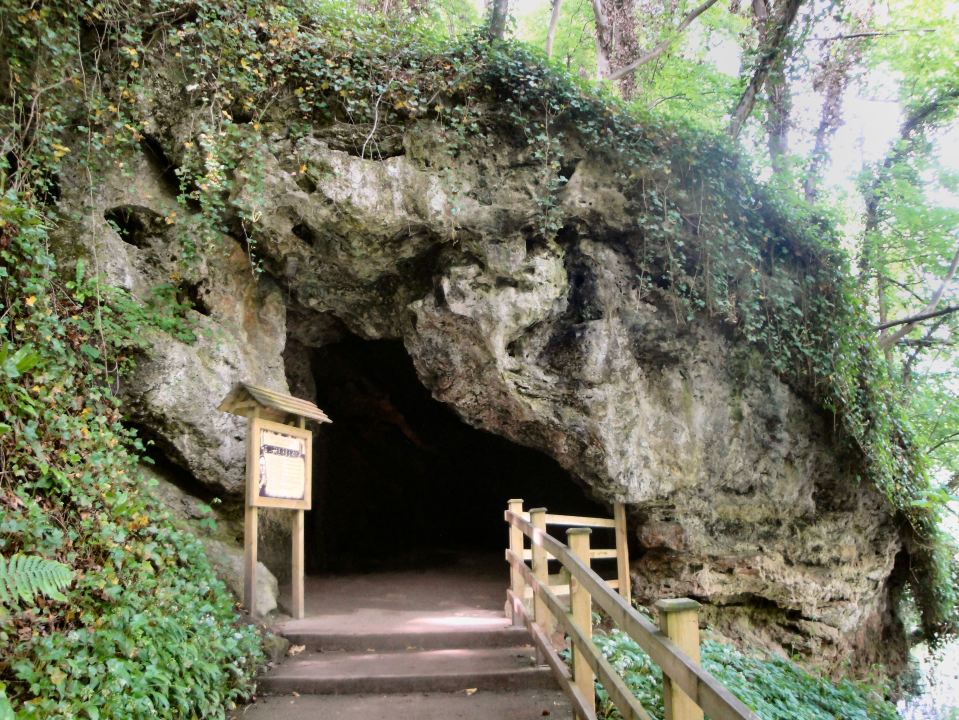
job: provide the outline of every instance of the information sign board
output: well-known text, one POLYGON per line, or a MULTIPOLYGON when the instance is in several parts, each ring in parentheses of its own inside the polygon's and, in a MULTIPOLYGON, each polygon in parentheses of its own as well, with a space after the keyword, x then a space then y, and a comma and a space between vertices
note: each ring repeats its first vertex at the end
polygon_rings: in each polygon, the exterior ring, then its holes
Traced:
POLYGON ((312 433, 308 430, 270 421, 260 418, 253 418, 251 428, 248 488, 248 502, 249 506, 310 510, 311 502, 312 433))

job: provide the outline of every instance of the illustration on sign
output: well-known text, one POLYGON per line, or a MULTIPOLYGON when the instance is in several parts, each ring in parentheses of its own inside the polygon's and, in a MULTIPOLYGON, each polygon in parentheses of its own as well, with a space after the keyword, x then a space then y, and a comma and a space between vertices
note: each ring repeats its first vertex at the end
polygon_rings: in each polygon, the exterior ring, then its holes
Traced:
POLYGON ((269 498, 303 500, 306 492, 306 443, 303 438, 267 429, 261 428, 259 441, 259 482, 258 493, 260 497, 269 498))

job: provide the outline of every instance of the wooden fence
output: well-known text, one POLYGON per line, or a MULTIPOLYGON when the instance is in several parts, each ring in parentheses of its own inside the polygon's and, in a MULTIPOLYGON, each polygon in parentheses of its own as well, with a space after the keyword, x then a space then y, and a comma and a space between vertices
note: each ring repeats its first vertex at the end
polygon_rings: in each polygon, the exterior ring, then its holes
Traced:
POLYGON ((511 582, 507 603, 515 623, 527 625, 541 658, 550 666, 564 691, 570 698, 578 720, 596 720, 594 682, 597 677, 625 720, 650 720, 650 715, 592 641, 592 608, 594 603, 607 614, 615 626, 632 638, 662 670, 666 720, 702 720, 704 710, 712 720, 760 720, 757 716, 699 664, 698 604, 689 599, 665 600, 656 603, 661 615, 659 629, 631 606, 624 507, 618 503, 612 519, 549 515, 543 507, 523 512, 523 500, 510 500, 504 517, 509 526, 509 546, 505 556, 511 567, 511 582), (590 534, 593 528, 613 528, 616 535, 617 582, 606 582, 590 568, 592 559, 611 558, 610 550, 590 548, 590 534), (568 636, 572 651, 572 672, 561 658, 552 641, 554 629, 568 636), (546 532, 549 525, 567 526, 567 546, 546 532), (560 577, 548 573, 548 561, 558 561, 564 570, 560 577), (560 599, 568 586, 569 605, 560 599), (532 599, 532 613, 527 606, 527 599, 532 599), (568 585, 557 584, 568 576, 568 585), (614 592, 611 585, 617 585, 620 593, 614 592))

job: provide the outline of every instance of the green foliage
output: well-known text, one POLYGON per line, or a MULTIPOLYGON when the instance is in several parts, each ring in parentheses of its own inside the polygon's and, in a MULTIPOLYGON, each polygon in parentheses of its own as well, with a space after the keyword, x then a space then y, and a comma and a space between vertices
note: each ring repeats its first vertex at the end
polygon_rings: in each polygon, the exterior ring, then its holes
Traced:
POLYGON ((6 695, 6 687, 4 683, 0 682, 0 720, 14 720, 15 718, 13 708, 6 695))
MULTIPOLYGON (((869 210, 861 252, 863 287, 871 297, 876 316, 886 319, 909 316, 925 305, 939 287, 956 252, 959 218, 955 159, 949 154, 955 143, 957 113, 959 109, 959 23, 949 3, 938 0, 895 0, 877 21, 875 31, 885 34, 868 48, 864 58, 875 75, 893 80, 903 111, 902 131, 881 162, 863 172, 860 181, 869 210), (922 20, 923 32, 896 32, 922 20)), ((959 489, 959 409, 954 401, 959 384, 959 315, 953 314, 921 324, 889 350, 888 359, 901 385, 920 451, 928 457, 933 473, 943 482, 959 489)), ((955 284, 945 286, 939 307, 954 305, 959 297, 955 284)))
MULTIPOLYGON (((149 497, 138 469, 143 446, 125 425, 111 385, 157 327, 180 327, 177 320, 162 316, 168 309, 144 307, 129 296, 85 275, 82 264, 68 281, 58 277, 42 218, 11 193, 0 197, 0 411, 0 551, 5 556, 33 555, 45 567, 70 566, 76 575, 67 607, 55 593, 17 592, 22 602, 0 621, 0 685, 19 718, 88 718, 224 717, 224 711, 250 692, 253 672, 262 655, 255 629, 240 625, 227 589, 217 579, 197 539, 179 528, 149 497)), ((41 589, 57 590, 60 576, 49 574, 41 589)))
MULTIPOLYGON (((862 287, 873 300, 879 318, 907 317, 928 302, 935 292, 945 291, 941 305, 955 304, 955 292, 942 283, 956 250, 956 231, 959 215, 947 198, 955 198, 955 176, 941 161, 949 138, 939 136, 934 127, 955 117, 959 104, 959 76, 956 72, 956 43, 948 41, 959 29, 954 22, 943 21, 930 24, 931 43, 925 34, 908 40, 892 37, 870 56, 887 74, 902 73, 911 80, 901 85, 906 116, 903 127, 908 129, 888 152, 885 159, 863 175, 862 182, 869 212, 862 244, 862 287)), ((914 585, 924 628, 945 628, 941 634, 929 633, 934 642, 956 630, 955 608, 959 600, 956 542, 936 523, 959 487, 959 455, 954 451, 959 437, 959 411, 954 400, 959 383, 959 355, 955 351, 959 330, 959 315, 948 315, 920 325, 886 352, 886 362, 901 387, 902 415, 911 419, 910 429, 918 450, 939 482, 920 487, 908 486, 900 496, 918 514, 925 512, 924 520, 913 523, 913 541, 920 550, 913 557, 912 571, 936 580, 914 585)), ((943 5, 934 1, 907 9, 901 2, 892 4, 899 23, 918 17, 910 12, 926 4, 934 18, 943 5)))
MULTIPOLYGON (((553 59, 557 66, 572 74, 594 74, 596 62, 595 35, 595 18, 590 0, 564 0, 554 40, 553 59)), ((544 48, 551 11, 551 2, 544 0, 542 2, 525 4, 516 8, 523 11, 518 18, 518 35, 535 47, 544 48)))
MULTIPOLYGON (((907 81, 896 84, 906 110, 926 104, 931 99, 948 95, 955 92, 959 65, 959 29, 953 5, 947 0, 892 0, 876 27, 876 32, 887 32, 881 43, 875 44, 867 57, 871 65, 879 71, 907 81), (920 28, 923 32, 895 32, 901 28, 920 28)), ((953 96, 951 103, 953 109, 959 99, 953 96)))
POLYGON ((12 607, 20 601, 30 603, 36 595, 43 595, 49 598, 63 602, 68 598, 61 592, 72 583, 73 574, 69 567, 61 563, 35 556, 17 554, 8 558, 0 554, 0 613, 6 607, 12 607))
MULTIPOLYGON (((825 677, 812 674, 791 661, 778 657, 757 657, 740 652, 731 646, 713 641, 704 641, 701 649, 703 666, 764 720, 836 720, 898 720, 899 716, 894 706, 882 698, 875 688, 845 680, 834 682, 825 677)), ((624 678, 628 686, 655 720, 663 719, 662 672, 635 642, 625 634, 615 630, 609 635, 596 635, 595 642, 604 655, 624 678)), ((597 686, 600 716, 612 719, 621 717, 602 688, 597 686)))

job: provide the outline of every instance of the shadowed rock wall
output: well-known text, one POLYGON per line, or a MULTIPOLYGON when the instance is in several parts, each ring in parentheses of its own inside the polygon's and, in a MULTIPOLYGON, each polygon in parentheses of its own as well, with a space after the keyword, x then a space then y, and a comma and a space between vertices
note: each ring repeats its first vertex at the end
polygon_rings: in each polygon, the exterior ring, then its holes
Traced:
MULTIPOLYGON (((363 339, 401 339, 423 385, 468 424, 546 453, 603 499, 626 501, 637 551, 633 568, 639 602, 686 594, 705 602, 718 629, 830 660, 853 656, 856 664, 898 657, 902 632, 891 612, 899 534, 877 491, 856 481, 858 460, 836 449, 832 420, 799 397, 716 321, 681 316, 637 258, 643 233, 633 224, 629 200, 615 188, 614 168, 585 158, 574 164, 558 202, 566 224, 553 238, 538 235, 537 167, 527 149, 495 136, 450 158, 443 128, 424 121, 409 126, 394 156, 373 161, 341 149, 351 128, 336 127, 292 141, 281 128, 267 128, 256 158, 266 169, 266 181, 249 187, 239 175, 232 196, 258 209, 256 253, 266 272, 255 280, 241 233, 220 236, 185 275, 176 260, 177 244, 163 219, 180 208, 164 178, 165 157, 132 158, 132 176, 115 176, 94 201, 65 192, 64 203, 77 217, 63 232, 65 246, 91 259, 114 282, 142 294, 159 282, 171 282, 198 306, 199 340, 191 345, 162 336, 125 389, 132 419, 197 486, 235 503, 243 480, 243 424, 214 409, 231 385, 240 379, 286 391, 288 382, 305 397, 316 393, 302 357, 351 333, 363 339), (120 234, 106 220, 124 220, 120 234)), ((188 123, 158 122, 156 144, 174 160, 188 136, 188 123)))

